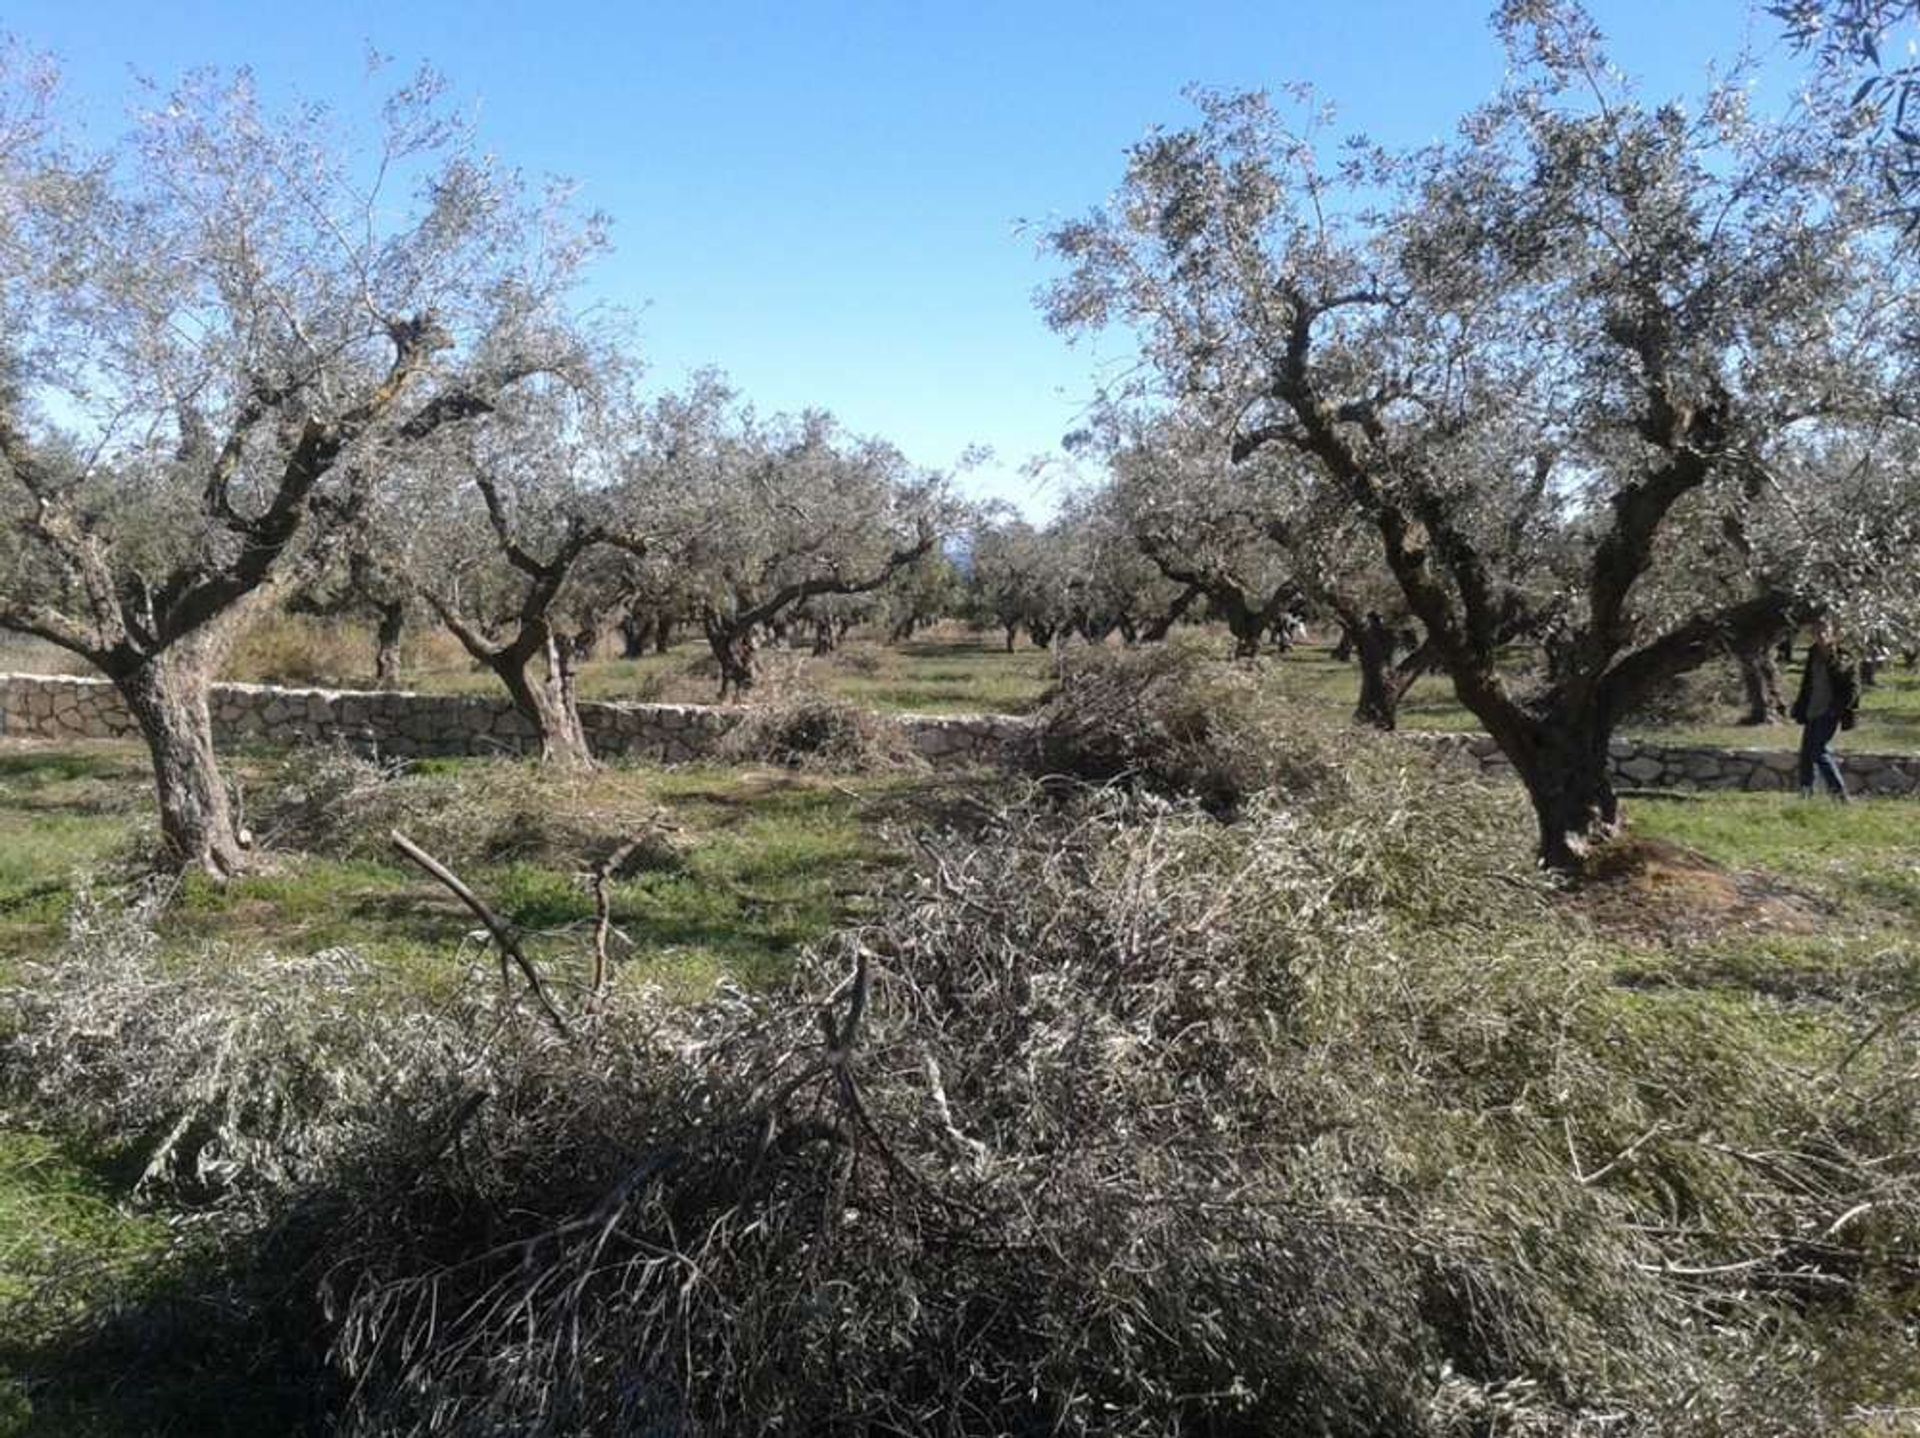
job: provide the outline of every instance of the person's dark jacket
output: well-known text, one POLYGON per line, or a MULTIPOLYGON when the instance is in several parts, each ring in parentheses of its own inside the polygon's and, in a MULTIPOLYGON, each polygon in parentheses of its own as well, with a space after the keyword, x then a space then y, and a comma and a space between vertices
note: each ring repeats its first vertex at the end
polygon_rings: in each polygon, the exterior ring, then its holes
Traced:
POLYGON ((1842 729, 1851 730, 1855 725, 1859 703, 1860 687, 1856 668, 1853 664, 1843 662, 1834 651, 1816 649, 1809 652, 1807 663, 1803 669, 1797 696, 1790 711, 1793 720, 1804 725, 1810 719, 1809 709, 1812 672, 1816 658, 1822 659, 1827 666, 1832 690, 1831 712, 1838 713, 1842 729))

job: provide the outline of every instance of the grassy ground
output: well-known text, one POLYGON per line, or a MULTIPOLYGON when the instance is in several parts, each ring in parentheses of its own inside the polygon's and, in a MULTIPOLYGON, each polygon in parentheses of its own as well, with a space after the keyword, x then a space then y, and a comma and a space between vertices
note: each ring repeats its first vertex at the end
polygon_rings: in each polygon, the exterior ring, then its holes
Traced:
MULTIPOLYGON (((516 765, 461 761, 434 764, 416 781, 428 795, 442 788, 477 795, 458 819, 534 835, 517 853, 458 866, 464 878, 527 934, 526 945, 564 993, 581 980, 594 905, 579 875, 605 850, 585 852, 598 835, 658 825, 671 835, 672 859, 611 885, 616 983, 659 983, 675 993, 701 994, 722 980, 751 985, 777 978, 796 949, 868 909, 898 865, 891 824, 949 796, 952 785, 917 779, 812 776, 765 770, 610 768, 555 801, 591 812, 593 823, 548 834, 515 808, 529 795, 531 775, 516 765)), ((269 854, 258 872, 223 887, 190 882, 162 923, 164 944, 185 951, 216 945, 266 947, 292 955, 351 942, 401 983, 429 988, 487 980, 490 964, 471 936, 474 921, 441 890, 395 857, 356 841, 337 852, 269 854)), ((19 977, 21 963, 54 950, 81 884, 113 885, 148 841, 149 777, 144 755, 132 745, 30 746, 0 744, 0 984, 19 977)), ((145 1284, 165 1282, 167 1228, 125 1205, 126 1180, 109 1159, 19 1126, 18 1116, 0 1120, 0 1438, 23 1430, 10 1416, 8 1315, 28 1302, 44 1322, 49 1286, 70 1287, 74 1302, 120 1296, 137 1268, 145 1284)), ((260 814, 290 771, 272 756, 251 753, 231 764, 260 814)), ((94 1431, 74 1418, 46 1432, 94 1431)))
MULTIPOLYGON (((419 789, 474 795, 453 824, 505 835, 499 853, 460 864, 464 876, 528 933, 534 954, 564 984, 578 980, 592 900, 578 878, 609 836, 656 824, 673 833, 672 858, 612 886, 618 978, 698 994, 722 979, 751 984, 777 978, 796 949, 869 908, 901 866, 901 827, 934 819, 957 797, 954 780, 809 776, 764 769, 614 767, 579 784, 555 786, 526 767, 492 760, 424 765, 419 789), (552 824, 528 807, 530 796, 578 824, 552 824)), ((1634 802, 1634 831, 1666 856, 1637 869, 1611 903, 1554 912, 1544 922, 1600 929, 1619 952, 1620 1002, 1646 1010, 1651 1022, 1695 1022, 1703 1007, 1796 1044, 1808 1006, 1911 1003, 1920 987, 1920 802, 1889 801, 1845 807, 1767 796, 1717 795, 1634 802)), ((431 987, 478 980, 487 970, 467 917, 442 891, 380 849, 377 833, 268 857, 260 872, 224 887, 190 884, 162 925, 163 942, 184 949, 226 944, 300 953, 351 942, 403 982, 431 987)), ((5 1374, 39 1360, 8 1349, 9 1311, 48 1313, 38 1300, 60 1287, 77 1303, 125 1297, 130 1285, 164 1283, 175 1241, 157 1219, 126 1204, 126 1176, 104 1157, 32 1130, 17 1117, 0 1132, 0 1432, 102 1432, 81 1408, 29 1430, 5 1374)), ((145 758, 133 745, 50 746, 0 743, 0 984, 19 974, 19 962, 54 950, 83 873, 108 884, 147 840, 150 804, 145 758)), ((945 645, 906 650, 896 671, 861 675, 871 702, 920 708, 992 685, 1038 687, 1044 658, 945 645)), ((241 754, 233 764, 263 822, 275 792, 300 774, 273 755, 241 754)), ((1274 682, 1311 688, 1336 704, 1351 672, 1311 654, 1276 664, 1274 682)), ((1447 707, 1433 694, 1418 695, 1409 719, 1445 725, 1447 707)))

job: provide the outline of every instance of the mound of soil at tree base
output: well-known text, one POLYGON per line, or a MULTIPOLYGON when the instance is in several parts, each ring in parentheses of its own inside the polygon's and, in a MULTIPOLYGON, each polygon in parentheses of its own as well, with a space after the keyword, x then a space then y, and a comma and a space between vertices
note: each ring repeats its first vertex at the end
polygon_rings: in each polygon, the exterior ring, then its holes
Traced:
POLYGON ((1768 874, 1730 871, 1699 852, 1667 841, 1626 835, 1599 848, 1589 859, 1582 877, 1569 894, 1568 903, 1604 933, 1640 944, 1663 946, 1689 944, 1739 933, 1807 933, 1813 931, 1829 911, 1829 906, 1768 874))

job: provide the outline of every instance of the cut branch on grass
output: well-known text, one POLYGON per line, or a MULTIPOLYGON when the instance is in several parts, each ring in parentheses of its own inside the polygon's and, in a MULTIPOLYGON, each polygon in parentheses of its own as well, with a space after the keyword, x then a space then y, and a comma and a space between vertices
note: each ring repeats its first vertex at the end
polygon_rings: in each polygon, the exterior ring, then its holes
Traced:
POLYGON ((397 829, 389 835, 396 850, 446 888, 472 912, 488 930, 505 958, 510 958, 523 974, 537 1002, 555 1029, 563 1038, 572 1036, 569 1024, 548 993, 537 969, 526 954, 512 926, 502 919, 476 893, 448 868, 397 829))

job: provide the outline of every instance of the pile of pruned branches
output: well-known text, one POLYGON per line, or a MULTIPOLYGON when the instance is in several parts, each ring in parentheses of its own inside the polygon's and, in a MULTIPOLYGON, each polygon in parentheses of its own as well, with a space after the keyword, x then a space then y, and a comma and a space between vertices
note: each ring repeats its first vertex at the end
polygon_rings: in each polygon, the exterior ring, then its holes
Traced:
POLYGON ((805 956, 785 990, 684 1005, 612 990, 559 1026, 489 984, 439 1008, 380 996, 378 979, 342 956, 298 967, 230 954, 203 969, 166 962, 135 941, 103 960, 101 927, 16 995, 0 1075, 44 1117, 150 1142, 149 1191, 183 1182, 242 1234, 272 1233, 276 1268, 344 1383, 340 1431, 366 1433, 1780 1434, 1833 1431, 1910 1380, 1911 1316, 1920 1286, 1916 1037, 1896 1022, 1798 1023, 1793 1047, 1730 1004, 1666 1008, 1615 986, 1606 956, 1552 921, 1540 880, 1499 858, 1510 799, 1408 762, 1353 799, 1247 802, 1237 823, 1112 789, 1010 807, 977 839, 927 843, 922 886, 875 923, 805 956))

